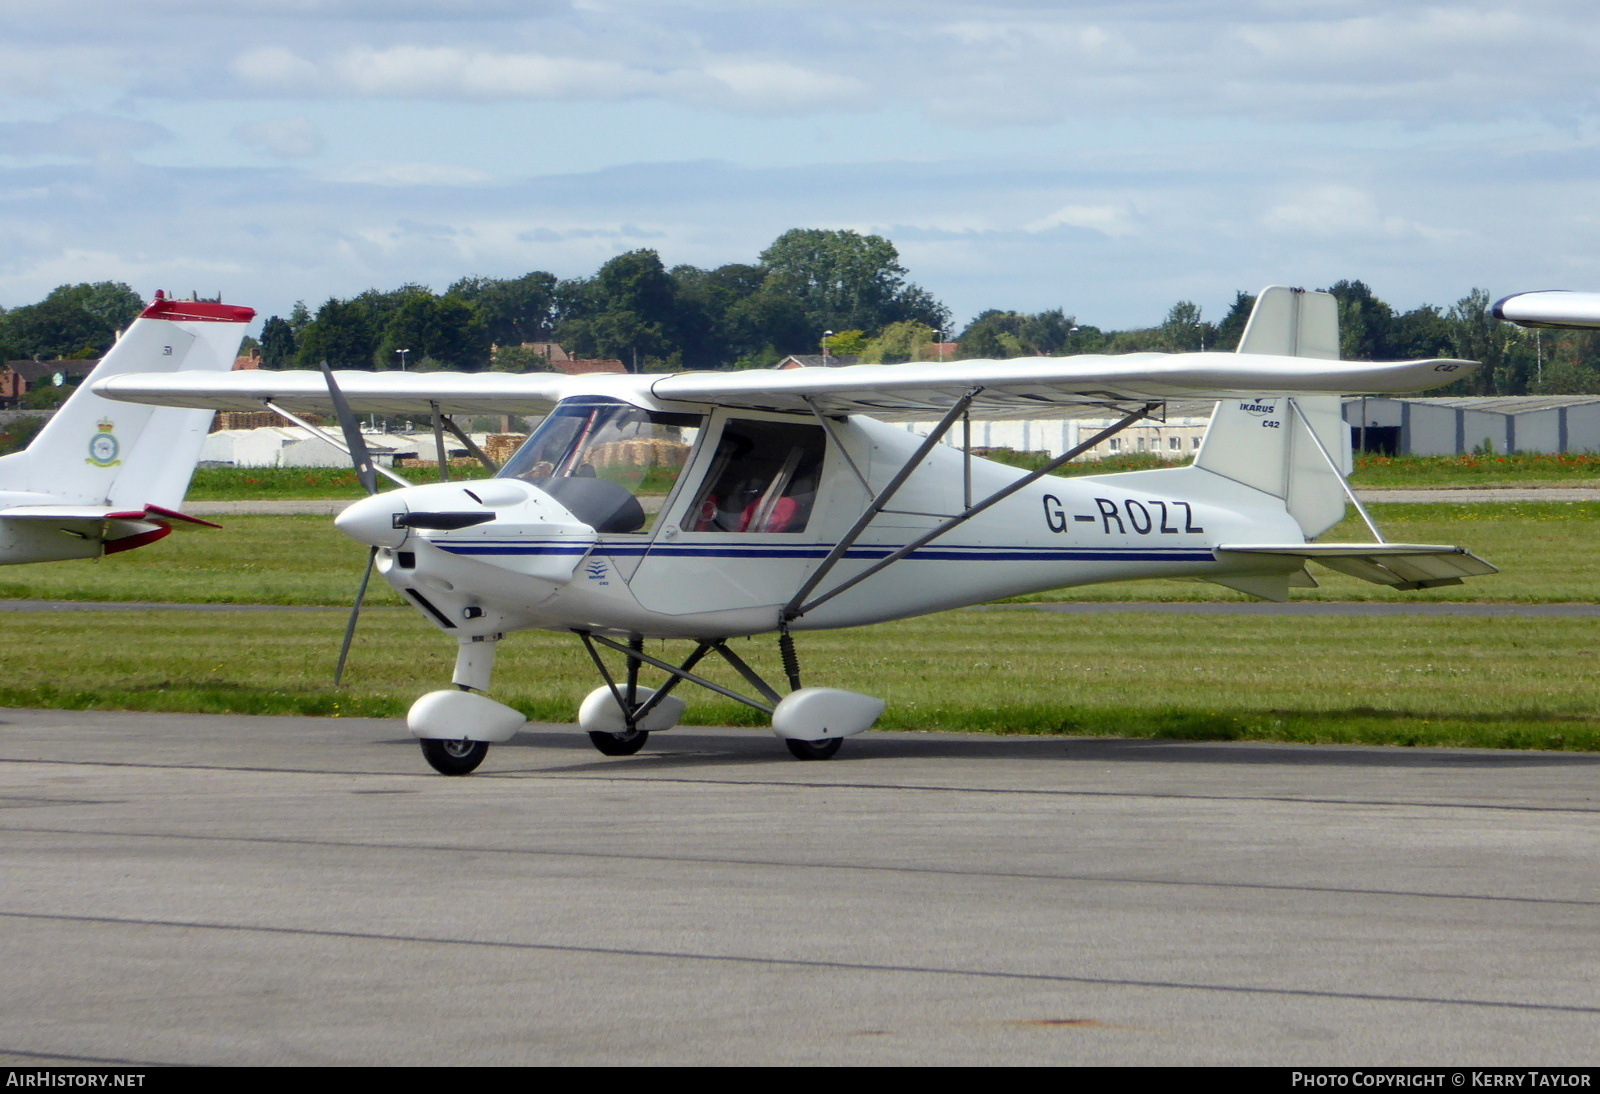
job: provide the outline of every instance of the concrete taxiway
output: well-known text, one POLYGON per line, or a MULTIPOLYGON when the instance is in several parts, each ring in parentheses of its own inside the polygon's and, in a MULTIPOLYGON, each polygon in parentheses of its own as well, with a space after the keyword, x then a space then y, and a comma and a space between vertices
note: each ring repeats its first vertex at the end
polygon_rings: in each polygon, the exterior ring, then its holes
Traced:
POLYGON ((0 1062, 80 1063, 942 1063, 1593 1064, 1600 1037, 1600 755, 868 733, 827 763, 798 763, 764 732, 681 728, 658 736, 635 758, 603 759, 570 727, 531 727, 466 779, 433 775, 396 721, 6 710, 0 723, 0 1062))

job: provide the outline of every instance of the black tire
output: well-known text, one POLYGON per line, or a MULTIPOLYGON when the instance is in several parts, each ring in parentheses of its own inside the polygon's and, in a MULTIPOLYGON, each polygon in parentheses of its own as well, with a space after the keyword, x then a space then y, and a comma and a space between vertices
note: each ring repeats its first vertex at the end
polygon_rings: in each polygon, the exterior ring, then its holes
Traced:
POLYGON ((469 774, 479 766, 486 756, 489 748, 489 742, 462 740, 451 740, 422 738, 420 742, 423 755, 430 765, 439 773, 450 776, 460 776, 469 774))
POLYGON ((834 756, 842 744, 842 738, 826 738, 815 741, 809 741, 794 739, 785 739, 785 743, 791 753, 798 760, 825 760, 834 756))
POLYGON ((591 732, 588 735, 591 742, 598 751, 607 756, 625 756, 632 755, 640 751, 648 740, 649 732, 640 730, 634 730, 623 733, 591 732))

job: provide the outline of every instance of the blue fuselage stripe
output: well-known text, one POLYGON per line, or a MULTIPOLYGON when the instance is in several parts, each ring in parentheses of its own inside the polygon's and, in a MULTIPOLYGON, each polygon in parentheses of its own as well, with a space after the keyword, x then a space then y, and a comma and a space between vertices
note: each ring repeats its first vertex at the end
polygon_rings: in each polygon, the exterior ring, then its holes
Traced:
MULTIPOLYGON (((1209 562, 1215 558, 1210 548, 1047 548, 1013 545, 1005 546, 930 546, 913 551, 907 558, 922 561, 1108 561, 1209 562)), ((593 548, 596 554, 614 557, 637 557, 649 554, 664 558, 822 559, 831 549, 831 545, 800 546, 728 545, 626 545, 600 543, 593 548)), ((453 554, 489 556, 580 556, 589 552, 586 545, 535 543, 508 541, 453 542, 434 540, 434 546, 453 554)), ((857 546, 846 553, 846 559, 876 561, 899 549, 896 545, 857 546)))

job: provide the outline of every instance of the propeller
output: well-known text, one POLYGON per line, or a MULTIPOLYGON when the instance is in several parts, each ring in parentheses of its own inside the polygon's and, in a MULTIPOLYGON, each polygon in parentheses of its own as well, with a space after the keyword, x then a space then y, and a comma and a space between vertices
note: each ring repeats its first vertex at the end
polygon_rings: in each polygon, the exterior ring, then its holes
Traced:
MULTIPOLYGON (((323 361, 320 366, 326 382, 335 414, 338 419, 359 482, 369 496, 377 493, 377 476, 371 455, 362 436, 359 425, 335 379, 327 362, 323 361)), ((334 685, 340 684, 363 602, 375 564, 378 547, 372 546, 353 602, 339 653, 334 676, 334 685)))

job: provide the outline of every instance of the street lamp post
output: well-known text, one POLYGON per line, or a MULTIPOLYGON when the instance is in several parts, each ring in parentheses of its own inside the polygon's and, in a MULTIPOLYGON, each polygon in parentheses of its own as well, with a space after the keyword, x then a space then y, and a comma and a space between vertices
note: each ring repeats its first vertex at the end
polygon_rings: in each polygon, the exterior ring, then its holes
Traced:
POLYGON ((410 352, 409 348, 402 348, 395 351, 400 357, 401 361, 400 365, 401 371, 406 371, 406 366, 407 356, 410 352))
POLYGON ((829 350, 828 339, 832 337, 834 333, 832 330, 824 330, 821 344, 823 361, 825 365, 829 355, 829 350))

